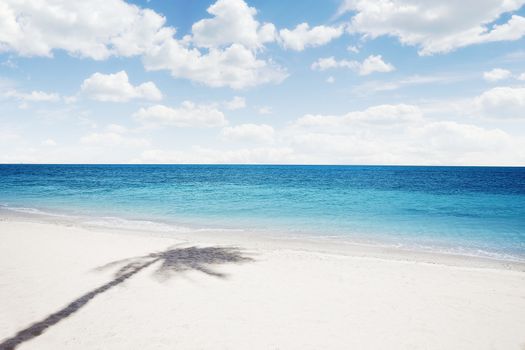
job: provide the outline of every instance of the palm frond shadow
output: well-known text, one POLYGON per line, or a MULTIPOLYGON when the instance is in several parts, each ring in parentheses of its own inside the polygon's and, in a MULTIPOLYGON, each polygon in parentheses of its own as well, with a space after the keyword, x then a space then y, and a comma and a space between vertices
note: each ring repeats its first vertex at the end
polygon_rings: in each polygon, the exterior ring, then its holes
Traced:
POLYGON ((105 292, 114 287, 121 284, 142 270, 152 265, 159 263, 153 274, 162 281, 167 279, 178 273, 190 271, 199 271, 210 276, 220 278, 227 278, 226 274, 214 270, 213 266, 227 264, 236 264, 249 262, 254 260, 246 255, 238 248, 234 247, 194 247, 181 248, 171 247, 163 251, 152 253, 147 255, 114 261, 94 269, 101 271, 121 266, 114 274, 113 279, 107 283, 83 295, 56 312, 18 332, 13 336, 0 342, 0 350, 14 349, 21 344, 40 335, 49 328, 75 313, 83 307, 91 300, 98 295, 105 292))

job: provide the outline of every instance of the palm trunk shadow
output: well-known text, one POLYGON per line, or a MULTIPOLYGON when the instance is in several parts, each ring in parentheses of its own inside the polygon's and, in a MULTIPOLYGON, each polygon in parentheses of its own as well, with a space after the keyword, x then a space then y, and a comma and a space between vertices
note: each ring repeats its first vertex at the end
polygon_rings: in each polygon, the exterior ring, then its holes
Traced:
POLYGON ((226 278, 225 274, 213 270, 209 266, 230 263, 241 263, 251 261, 254 259, 244 256, 238 248, 226 247, 191 247, 187 248, 169 248, 164 251, 128 259, 115 261, 98 268, 100 270, 126 263, 116 272, 113 280, 83 295, 56 312, 18 332, 13 336, 0 343, 0 350, 14 349, 21 344, 39 336, 49 328, 77 312, 96 296, 122 283, 142 270, 156 263, 161 262, 155 273, 165 279, 169 278, 173 273, 194 270, 199 271, 213 277, 226 278))

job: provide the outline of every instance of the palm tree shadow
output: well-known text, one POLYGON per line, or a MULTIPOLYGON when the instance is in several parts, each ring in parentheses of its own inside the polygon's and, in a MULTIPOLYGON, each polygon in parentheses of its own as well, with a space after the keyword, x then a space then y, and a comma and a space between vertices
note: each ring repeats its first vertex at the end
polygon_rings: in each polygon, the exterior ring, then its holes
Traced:
POLYGON ((14 349, 21 344, 40 335, 50 327, 55 325, 78 311, 96 296, 122 283, 142 270, 154 264, 159 263, 154 273, 162 282, 178 273, 195 270, 210 276, 220 278, 227 278, 226 274, 213 270, 214 266, 223 264, 242 263, 253 261, 253 259, 244 255, 240 249, 235 247, 194 247, 180 248, 171 247, 166 250, 132 258, 111 262, 95 269, 99 271, 121 266, 114 274, 113 279, 107 283, 83 295, 56 312, 18 332, 13 336, 0 342, 0 350, 14 349))

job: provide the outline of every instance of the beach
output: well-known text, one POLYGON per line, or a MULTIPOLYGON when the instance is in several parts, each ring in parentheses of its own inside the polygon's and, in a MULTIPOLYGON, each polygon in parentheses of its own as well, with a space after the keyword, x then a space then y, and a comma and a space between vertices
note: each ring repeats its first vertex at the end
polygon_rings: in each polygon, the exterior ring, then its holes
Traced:
POLYGON ((522 264, 463 257, 442 256, 376 249, 335 246, 318 242, 291 243, 260 237, 241 238, 230 235, 176 235, 164 236, 142 232, 83 227, 69 223, 39 220, 3 215, 0 224, 0 336, 4 349, 16 345, 21 349, 348 349, 523 349, 525 344, 525 270, 522 264))
POLYGON ((525 0, 457 1, 389 0, 278 1, 232 0, 131 1, 127 0, 0 0, 0 350, 525 350, 525 0))

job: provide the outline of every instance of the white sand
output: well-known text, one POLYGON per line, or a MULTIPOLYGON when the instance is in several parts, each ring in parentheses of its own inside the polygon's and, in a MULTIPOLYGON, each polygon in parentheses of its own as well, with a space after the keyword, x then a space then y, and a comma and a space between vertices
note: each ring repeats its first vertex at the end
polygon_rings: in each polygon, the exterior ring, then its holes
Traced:
POLYGON ((19 349, 474 349, 525 349, 525 272, 497 267, 477 267, 462 265, 460 258, 448 263, 429 263, 416 259, 348 253, 319 246, 318 252, 309 244, 308 249, 277 243, 252 243, 225 237, 207 241, 197 237, 187 242, 187 237, 174 239, 83 228, 60 224, 27 222, 3 217, 0 222, 0 342, 57 311, 84 294, 112 280, 120 265, 99 272, 93 269, 114 260, 149 254, 182 242, 176 249, 194 246, 236 245, 244 249, 242 254, 255 260, 249 262, 211 265, 200 264, 210 256, 177 256, 175 266, 192 269, 176 272, 169 278, 161 279, 155 272, 160 262, 139 271, 124 282, 100 293, 72 314, 46 329, 41 335, 20 344, 19 349), (227 274, 225 279, 196 270, 203 267, 212 271, 227 274))

